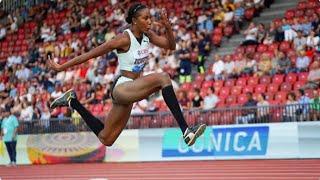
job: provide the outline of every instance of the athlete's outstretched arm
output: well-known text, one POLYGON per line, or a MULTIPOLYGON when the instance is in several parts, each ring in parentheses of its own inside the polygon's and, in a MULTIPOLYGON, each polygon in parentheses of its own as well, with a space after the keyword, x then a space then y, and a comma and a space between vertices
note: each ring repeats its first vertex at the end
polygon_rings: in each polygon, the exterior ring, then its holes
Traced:
POLYGON ((148 37, 150 38, 150 42, 162 48, 168 49, 175 50, 176 47, 175 38, 173 34, 171 25, 168 19, 167 14, 165 10, 164 9, 161 13, 161 17, 160 24, 165 27, 166 31, 166 35, 164 36, 166 37, 157 35, 156 33, 151 30, 148 33, 148 37))
POLYGON ((129 46, 129 41, 126 35, 122 34, 121 34, 119 35, 118 35, 113 39, 109 41, 104 43, 93 49, 88 52, 85 53, 72 59, 61 65, 58 64, 53 61, 51 57, 49 57, 48 63, 51 68, 57 71, 62 71, 69 68, 70 67, 83 63, 93 58, 100 56, 109 52, 115 49, 122 49, 127 46, 129 46))

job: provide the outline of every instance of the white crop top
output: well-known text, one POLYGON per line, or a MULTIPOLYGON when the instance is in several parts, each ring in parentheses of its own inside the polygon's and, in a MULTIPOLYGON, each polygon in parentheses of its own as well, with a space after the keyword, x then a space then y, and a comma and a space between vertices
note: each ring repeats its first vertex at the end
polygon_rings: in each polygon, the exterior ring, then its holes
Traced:
POLYGON ((125 70, 138 73, 142 71, 146 64, 147 64, 149 56, 149 38, 145 35, 143 33, 143 37, 141 43, 141 45, 138 41, 133 34, 130 29, 126 29, 125 31, 129 34, 130 38, 130 47, 128 51, 124 53, 119 53, 116 51, 120 68, 120 70, 125 70))

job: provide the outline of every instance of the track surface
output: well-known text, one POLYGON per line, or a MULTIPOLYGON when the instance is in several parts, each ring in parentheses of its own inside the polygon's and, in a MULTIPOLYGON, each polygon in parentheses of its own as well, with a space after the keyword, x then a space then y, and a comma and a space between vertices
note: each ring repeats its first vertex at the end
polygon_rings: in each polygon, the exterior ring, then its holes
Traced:
POLYGON ((320 159, 313 159, 309 160, 241 160, 219 161, 186 161, 164 162, 138 163, 108 163, 74 164, 42 165, 27 165, 15 167, 10 167, 0 166, 0 176, 1 180, 16 180, 20 179, 27 180, 37 180, 41 179, 48 180, 54 179, 101 180, 127 180, 131 179, 138 180, 165 180, 169 179, 184 180, 226 180, 230 179, 243 180, 271 179, 282 180, 298 180, 311 179, 320 180, 320 159))

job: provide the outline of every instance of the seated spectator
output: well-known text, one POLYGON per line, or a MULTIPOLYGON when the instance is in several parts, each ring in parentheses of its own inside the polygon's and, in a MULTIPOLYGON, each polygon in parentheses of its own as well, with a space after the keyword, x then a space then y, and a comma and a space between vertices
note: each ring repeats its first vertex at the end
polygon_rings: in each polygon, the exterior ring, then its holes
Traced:
POLYGON ((237 117, 236 118, 236 124, 245 124, 254 122, 256 117, 256 109, 257 101, 254 100, 251 92, 247 92, 249 93, 246 93, 248 101, 242 106, 245 109, 243 110, 242 111, 242 115, 237 117))
POLYGON ((272 67, 270 56, 269 58, 267 55, 263 55, 261 58, 260 62, 258 64, 258 69, 256 75, 259 76, 269 75, 271 73, 272 67))
POLYGON ((243 22, 245 9, 242 7, 242 3, 240 2, 236 2, 238 3, 235 3, 234 19, 232 20, 234 20, 235 30, 236 32, 240 32, 240 28, 241 28, 243 22))
POLYGON ((267 32, 267 31, 263 23, 259 23, 258 28, 257 36, 257 40, 259 43, 263 43, 264 39, 266 38, 267 32))
POLYGON ((258 39, 257 41, 258 33, 258 29, 255 24, 254 22, 251 22, 248 28, 247 27, 247 31, 246 29, 243 34, 245 35, 245 41, 241 44, 244 46, 250 45, 254 45, 258 44, 258 39))
POLYGON ((304 90, 300 89, 298 91, 298 97, 300 97, 298 101, 299 106, 297 107, 299 107, 296 112, 296 113, 298 116, 300 121, 306 120, 309 119, 310 102, 311 102, 310 98, 307 96, 305 94, 304 90))
POLYGON ((245 64, 244 68, 241 73, 243 75, 248 76, 252 76, 255 71, 256 73, 257 67, 256 62, 253 58, 253 54, 247 54, 245 58, 245 64))
POLYGON ((306 38, 304 37, 302 31, 297 31, 297 35, 294 39, 293 44, 296 51, 304 50, 305 47, 307 42, 306 38))
POLYGON ((0 24, 0 41, 3 40, 6 36, 6 28, 1 22, 0 24))
POLYGON ((236 67, 235 68, 235 63, 233 60, 232 62, 231 55, 226 55, 224 59, 224 76, 227 80, 229 78, 233 78, 235 77, 235 73, 234 71, 236 67))
POLYGON ((297 121, 297 117, 298 103, 296 100, 296 96, 293 92, 289 92, 287 96, 286 106, 283 113, 283 121, 286 122, 292 122, 297 121))
POLYGON ((286 19, 285 18, 281 21, 283 21, 282 25, 282 29, 284 32, 284 40, 287 41, 293 41, 294 39, 297 35, 296 31, 292 28, 292 26, 288 23, 286 19))
POLYGON ((317 90, 313 90, 314 98, 310 100, 312 101, 310 103, 311 117, 312 115, 311 119, 315 121, 319 121, 320 119, 320 100, 319 91, 317 90))
POLYGON ((31 122, 33 117, 34 111, 32 106, 30 102, 26 101, 22 103, 22 108, 20 116, 19 120, 20 119, 21 121, 30 122, 31 122))
POLYGON ((301 51, 303 50, 297 52, 298 56, 296 62, 296 67, 295 71, 298 72, 306 72, 308 69, 310 62, 309 56, 308 58, 305 54, 305 51, 301 51))
POLYGON ((276 65, 274 71, 274 73, 279 74, 286 74, 290 72, 291 70, 291 61, 288 57, 287 58, 283 52, 278 52, 278 55, 276 57, 276 65))
POLYGON ((214 58, 215 61, 212 67, 212 72, 215 80, 223 79, 223 77, 224 65, 225 65, 220 55, 216 54, 214 58))
POLYGON ((192 108, 197 109, 202 109, 203 105, 203 99, 200 95, 200 91, 199 89, 195 89, 195 95, 192 100, 192 108))
POLYGON ((242 58, 236 61, 235 62, 235 68, 234 72, 237 77, 241 76, 241 74, 243 71, 246 65, 246 61, 245 58, 242 58))
POLYGON ((315 62, 311 65, 310 69, 311 69, 308 75, 308 79, 307 77, 308 82, 301 88, 304 89, 318 89, 320 84, 320 66, 318 61, 313 61, 315 62))
POLYGON ((187 95, 188 94, 184 91, 179 91, 177 95, 177 98, 182 109, 184 110, 189 109, 190 106, 189 101, 187 95))
POLYGON ((257 100, 258 98, 257 109, 257 122, 260 123, 264 123, 269 122, 270 116, 269 106, 269 102, 265 100, 267 99, 266 98, 265 94, 261 93, 263 94, 259 94, 257 100))
POLYGON ((208 90, 208 94, 204 97, 203 104, 203 109, 205 110, 209 110, 215 108, 216 106, 219 101, 219 99, 215 93, 215 89, 212 87, 211 86, 208 90))
POLYGON ((318 49, 319 49, 319 43, 320 39, 319 36, 316 36, 315 31, 312 30, 308 36, 307 35, 306 41, 306 45, 313 48, 318 49))

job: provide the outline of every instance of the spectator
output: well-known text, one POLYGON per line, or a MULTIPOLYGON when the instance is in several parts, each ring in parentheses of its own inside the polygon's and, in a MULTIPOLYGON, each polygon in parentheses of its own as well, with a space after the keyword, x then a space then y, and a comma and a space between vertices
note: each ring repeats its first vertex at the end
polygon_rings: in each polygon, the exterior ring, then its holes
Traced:
POLYGON ((216 106, 219 101, 219 99, 215 93, 215 89, 212 87, 211 86, 208 90, 208 94, 204 97, 203 104, 203 109, 205 110, 209 110, 215 108, 216 106))
POLYGON ((271 61, 269 57, 267 55, 263 55, 261 58, 260 62, 258 64, 258 69, 256 75, 260 76, 269 75, 271 73, 272 67, 271 61))
POLYGON ((6 36, 6 30, 5 26, 1 23, 0 24, 0 41, 4 39, 6 36))
POLYGON ((268 45, 272 44, 275 40, 276 30, 276 28, 273 21, 272 23, 271 21, 270 26, 267 30, 266 35, 266 36, 263 41, 262 43, 268 45))
POLYGON ((235 66, 235 62, 231 60, 231 55, 226 55, 224 59, 225 60, 224 65, 224 76, 226 79, 230 78, 234 78, 235 76, 235 75, 234 71, 236 67, 235 66))
POLYGON ((269 122, 270 116, 269 106, 269 102, 265 100, 267 99, 266 98, 265 94, 261 93, 263 94, 259 94, 257 100, 258 98, 257 109, 257 122, 260 123, 264 123, 269 122))
POLYGON ((296 62, 296 67, 295 71, 298 72, 306 72, 308 69, 310 63, 310 59, 305 55, 305 51, 302 50, 297 52, 298 56, 296 62))
POLYGON ((320 119, 320 100, 319 91, 317 90, 313 90, 314 98, 310 100, 312 101, 310 103, 311 109, 311 117, 312 115, 311 119, 315 121, 319 121, 320 119))
POLYGON ((241 73, 243 75, 248 76, 252 76, 255 71, 256 73, 257 67, 256 62, 253 58, 253 54, 247 54, 245 58, 245 64, 244 68, 241 73))
POLYGON ((294 39, 297 35, 296 31, 292 28, 292 26, 288 23, 286 19, 284 18, 283 20, 282 29, 284 32, 284 40, 286 41, 290 41, 294 40, 294 39))
POLYGON ((296 112, 296 113, 298 116, 300 121, 306 120, 309 119, 309 108, 310 110, 309 106, 311 101, 309 97, 305 95, 305 94, 304 90, 300 89, 298 91, 298 97, 300 96, 299 100, 298 101, 299 107, 296 112))
POLYGON ((264 39, 266 38, 267 32, 265 27, 263 23, 259 23, 258 28, 257 36, 257 40, 259 43, 263 43, 264 39))
POLYGON ((258 38, 258 29, 255 24, 256 23, 252 22, 248 25, 250 26, 244 31, 245 39, 245 40, 242 44, 243 46, 252 45, 257 45, 258 43, 257 36, 258 38))
POLYGON ((32 121, 32 119, 34 111, 30 102, 26 101, 24 102, 22 102, 22 108, 20 116, 20 118, 19 118, 21 121, 30 122, 32 121))
POLYGON ((312 30, 309 35, 308 37, 307 35, 306 41, 306 45, 313 48, 318 49, 319 49, 319 43, 320 39, 319 36, 316 36, 315 31, 312 30))
POLYGON ((313 61, 315 62, 311 65, 310 69, 311 69, 308 75, 308 79, 307 77, 308 82, 301 88, 304 89, 318 89, 320 84, 320 69, 319 62, 317 61, 313 61))
POLYGON ((178 54, 180 61, 180 76, 179 74, 180 83, 189 82, 191 82, 191 66, 190 55, 190 51, 187 47, 187 42, 185 41, 183 41, 181 45, 182 45, 181 49, 179 50, 178 54))
POLYGON ((307 42, 306 38, 303 36, 302 31, 297 31, 297 35, 294 39, 293 44, 296 51, 304 50, 305 46, 307 42))
POLYGON ((17 118, 14 114, 10 113, 10 107, 7 107, 5 111, 4 109, 3 115, 4 115, 2 120, 1 127, 1 136, 0 138, 3 138, 3 140, 6 146, 10 159, 9 167, 10 166, 16 166, 16 149, 18 128, 19 124, 17 118))
POLYGON ((287 58, 283 52, 279 52, 276 58, 277 59, 276 64, 275 70, 274 72, 278 74, 278 73, 281 74, 286 74, 290 72, 291 70, 291 61, 288 57, 287 58))
POLYGON ((257 101, 254 100, 251 92, 247 92, 249 93, 246 93, 248 101, 243 105, 244 110, 242 110, 242 115, 237 117, 236 118, 236 123, 239 124, 245 124, 254 122, 254 121, 256 117, 256 109, 257 101))
POLYGON ((286 106, 284 110, 283 117, 283 121, 286 122, 290 122, 297 121, 297 117, 298 103, 296 100, 296 95, 294 93, 290 92, 291 93, 288 93, 287 97, 286 106))
POLYGON ((184 91, 179 91, 177 97, 178 100, 180 105, 183 110, 188 109, 189 109, 190 105, 189 107, 189 101, 187 97, 187 93, 184 91))
POLYGON ((223 78, 223 73, 225 72, 223 72, 225 67, 223 66, 225 65, 220 55, 216 54, 214 60, 215 58, 215 61, 212 67, 212 72, 214 76, 215 81, 216 80, 220 80, 225 78, 223 78))
POLYGON ((241 28, 243 22, 245 9, 242 7, 241 2, 236 2, 238 3, 235 3, 234 20, 235 30, 236 32, 240 32, 240 28, 241 28))
POLYGON ((135 103, 134 104, 132 109, 131 114, 142 114, 146 112, 148 107, 148 101, 145 99, 142 100, 135 103))
POLYGON ((202 109, 203 107, 203 99, 200 95, 200 91, 199 89, 195 89, 195 95, 192 100, 192 108, 198 109, 202 109))

